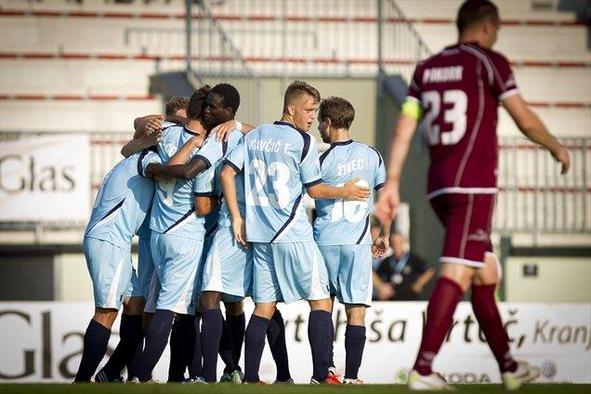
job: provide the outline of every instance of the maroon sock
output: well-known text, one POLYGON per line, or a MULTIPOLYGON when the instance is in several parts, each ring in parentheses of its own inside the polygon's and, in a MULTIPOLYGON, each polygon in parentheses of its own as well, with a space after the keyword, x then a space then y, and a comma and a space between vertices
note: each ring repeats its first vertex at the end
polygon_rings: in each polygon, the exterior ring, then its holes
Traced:
POLYGON ((442 276, 438 280, 429 300, 427 311, 427 318, 423 333, 421 344, 419 350, 413 369, 423 375, 428 375, 432 373, 431 367, 434 357, 438 352, 453 322, 453 315, 457 305, 463 296, 463 292, 460 286, 455 282, 442 276))
POLYGON ((504 328, 494 297, 496 285, 472 285, 472 305, 475 315, 499 366, 501 373, 509 371, 513 372, 517 369, 517 364, 510 353, 508 341, 508 337, 504 328))

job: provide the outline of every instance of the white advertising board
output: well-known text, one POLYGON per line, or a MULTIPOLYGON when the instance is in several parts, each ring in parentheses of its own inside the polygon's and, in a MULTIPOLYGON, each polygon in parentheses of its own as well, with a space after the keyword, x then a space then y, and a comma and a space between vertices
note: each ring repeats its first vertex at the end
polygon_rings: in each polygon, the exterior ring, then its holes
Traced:
MULTIPOLYGON (((79 365, 84 331, 93 312, 93 305, 89 303, 45 303, 3 302, 0 306, 0 382, 66 382, 72 380, 79 365)), ((526 360, 542 368, 541 382, 568 382, 591 383, 591 304, 547 304, 507 303, 500 306, 511 342, 512 352, 516 358, 526 360)), ((426 304, 422 302, 400 302, 396 303, 376 303, 367 311, 367 341, 359 377, 369 383, 399 383, 412 364, 419 344, 426 304)), ((499 373, 493 357, 481 334, 469 303, 461 303, 456 311, 453 328, 435 363, 435 369, 440 372, 452 383, 488 383, 500 381, 499 373)), ((291 373, 297 383, 308 383, 312 372, 311 359, 307 335, 308 306, 304 302, 280 306, 286 325, 286 333, 291 373)), ((344 333, 346 326, 343 306, 337 305, 334 316, 336 334, 335 359, 337 367, 344 372, 344 333)), ((275 368, 267 345, 259 372, 264 381, 274 381, 275 368)), ((165 382, 168 364, 168 349, 154 372, 155 379, 165 382)), ((116 332, 120 325, 116 321, 109 349, 114 349, 118 339, 116 332)), ((252 310, 252 303, 245 306, 247 317, 252 310)), ((223 366, 220 360, 218 365, 220 376, 223 366)))
POLYGON ((12 141, 3 141, 0 150, 0 221, 46 221, 59 220, 84 221, 88 219, 90 198, 90 181, 89 160, 90 154, 89 139, 87 135, 67 135, 60 135, 25 137, 12 141))

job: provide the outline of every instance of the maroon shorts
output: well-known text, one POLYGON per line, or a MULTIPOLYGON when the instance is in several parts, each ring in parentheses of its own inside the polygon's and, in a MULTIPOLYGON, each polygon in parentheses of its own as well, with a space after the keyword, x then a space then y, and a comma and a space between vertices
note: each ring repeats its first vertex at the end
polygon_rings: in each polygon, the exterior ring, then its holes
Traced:
POLYGON ((492 194, 441 194, 431 199, 430 202, 435 212, 445 228, 445 240, 444 247, 440 262, 445 263, 454 263, 477 267, 483 267, 485 254, 492 253, 492 244, 490 238, 493 211, 496 195, 492 194))

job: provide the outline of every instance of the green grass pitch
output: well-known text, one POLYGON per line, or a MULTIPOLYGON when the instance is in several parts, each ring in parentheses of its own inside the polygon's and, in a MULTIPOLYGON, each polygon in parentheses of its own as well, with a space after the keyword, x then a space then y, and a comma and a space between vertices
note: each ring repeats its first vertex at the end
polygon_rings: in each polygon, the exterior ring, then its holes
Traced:
MULTIPOLYGON (((13 394, 55 394, 60 393, 83 394, 131 393, 142 394, 146 393, 171 394, 197 393, 212 394, 301 394, 388 394, 411 393, 406 387, 401 385, 366 385, 360 386, 342 385, 338 386, 284 385, 228 385, 224 384, 208 385, 156 384, 135 385, 129 384, 120 385, 112 384, 107 385, 97 384, 0 384, 0 393, 13 394)), ((575 394, 591 393, 591 385, 559 384, 532 384, 521 388, 517 393, 530 394, 575 394)), ((501 385, 456 385, 457 393, 500 393, 505 392, 501 385)))

